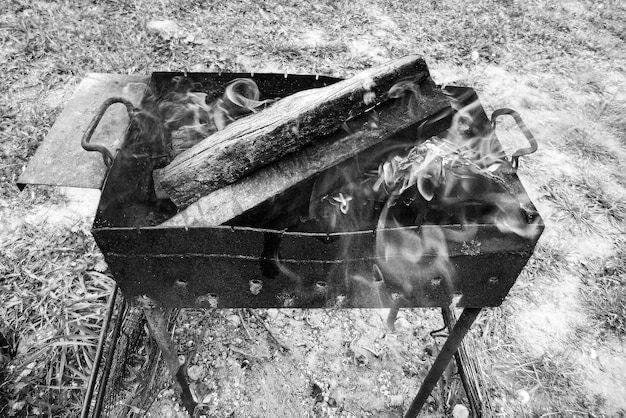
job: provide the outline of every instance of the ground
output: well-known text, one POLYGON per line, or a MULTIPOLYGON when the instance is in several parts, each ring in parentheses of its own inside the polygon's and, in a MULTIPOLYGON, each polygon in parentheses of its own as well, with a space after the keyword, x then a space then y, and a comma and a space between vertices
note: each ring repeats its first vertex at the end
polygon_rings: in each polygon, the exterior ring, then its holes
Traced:
MULTIPOLYGON (((0 416, 76 416, 91 369, 96 343, 112 281, 88 230, 93 198, 72 190, 69 197, 55 189, 33 186, 20 193, 14 182, 82 78, 89 72, 147 74, 153 71, 240 71, 323 74, 345 77, 394 57, 417 53, 425 56, 435 82, 475 87, 487 112, 506 106, 518 110, 539 141, 539 152, 521 159, 519 176, 547 224, 534 255, 502 306, 483 312, 472 332, 497 416, 577 417, 626 415, 626 357, 623 343, 626 327, 626 174, 626 100, 625 5, 619 1, 520 2, 494 0, 461 5, 454 2, 316 2, 305 6, 290 1, 242 2, 214 5, 193 1, 30 2, 11 0, 0 5, 0 322, 0 330, 17 352, 4 348, 0 360, 0 416), (80 209, 73 216, 67 206, 80 209)), ((366 326, 372 313, 359 311, 316 321, 312 313, 273 312, 265 319, 277 334, 322 331, 329 343, 343 337, 343 323, 353 321, 356 330, 366 326)), ((322 345, 313 339, 290 354, 304 375, 320 366, 332 368, 331 349, 311 357, 322 345)), ((332 381, 318 382, 322 402, 292 405, 284 401, 286 416, 332 413, 319 410, 327 395, 340 403, 342 398, 331 393, 332 381)), ((256 360, 259 386, 270 403, 286 376, 270 374, 271 364, 256 360)), ((512 122, 502 121, 497 134, 511 152, 525 142, 512 122)), ((228 343, 228 354, 240 359, 231 348, 242 350, 263 333, 228 343)), ((294 396, 315 378, 291 375, 294 396)), ((365 353, 370 370, 391 358, 365 353)), ((398 332, 399 351, 409 349, 408 328, 398 332)), ((210 319, 243 332, 243 323, 234 326, 225 315, 210 319)), ((404 315, 413 328, 420 320, 416 311, 404 315)), ((380 330, 370 324, 369 339, 380 330)), ((358 417, 369 413, 344 408, 358 417)), ((407 403, 406 395, 388 402, 407 403)), ((369 403, 370 413, 379 407, 369 403)))

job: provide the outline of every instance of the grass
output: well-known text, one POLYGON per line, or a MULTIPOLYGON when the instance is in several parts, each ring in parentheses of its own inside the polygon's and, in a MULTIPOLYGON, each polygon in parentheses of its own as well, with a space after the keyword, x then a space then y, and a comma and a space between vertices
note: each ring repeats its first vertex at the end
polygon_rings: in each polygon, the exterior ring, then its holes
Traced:
MULTIPOLYGON (((603 399, 590 394, 585 384, 586 372, 577 362, 576 347, 580 342, 580 336, 572 336, 571 346, 564 349, 557 348, 539 354, 527 348, 529 344, 519 332, 513 319, 519 310, 540 304, 551 288, 558 288, 560 277, 572 268, 568 258, 568 248, 562 241, 541 238, 533 255, 502 306, 485 311, 477 325, 482 344, 486 340, 491 343, 482 346, 486 356, 500 360, 484 365, 487 372, 483 377, 492 395, 492 403, 498 416, 527 416, 531 417, 556 416, 570 417, 579 416, 601 416, 603 399), (499 379, 492 379, 493 375, 498 375, 499 379)), ((596 310, 604 306, 603 295, 598 295, 596 310)))
POLYGON ((626 197, 615 191, 616 186, 608 184, 604 178, 595 173, 591 170, 582 170, 587 173, 578 180, 577 187, 580 193, 588 200, 591 205, 599 210, 611 221, 616 225, 623 225, 623 222, 626 221, 626 197))
MULTIPOLYGON (((58 198, 53 189, 37 186, 19 194, 15 181, 61 111, 74 88, 87 72, 146 74, 156 70, 296 72, 346 76, 390 58, 415 53, 424 54, 431 69, 449 69, 468 75, 468 84, 496 92, 499 84, 482 76, 484 68, 497 65, 513 76, 537 78, 535 88, 555 99, 535 114, 538 140, 546 131, 540 122, 551 106, 578 116, 554 147, 568 154, 578 176, 561 176, 545 164, 539 171, 546 178, 525 177, 542 184, 541 193, 557 209, 549 224, 574 236, 581 232, 604 235, 595 220, 608 219, 617 230, 625 221, 624 192, 598 166, 613 171, 625 187, 624 162, 600 135, 611 134, 622 151, 626 145, 624 119, 626 101, 614 92, 624 90, 617 82, 626 65, 623 46, 626 5, 618 0, 602 1, 581 0, 564 3, 541 1, 485 0, 470 2, 321 1, 303 5, 296 1, 226 2, 211 4, 196 0, 127 0, 32 2, 25 0, 11 0, 0 3, 0 256, 0 332, 21 337, 16 357, 0 362, 0 414, 72 416, 79 410, 110 282, 102 273, 101 256, 84 226, 67 231, 33 225, 13 226, 13 221, 38 205, 58 198), (166 37, 145 28, 150 19, 173 19, 180 25, 181 33, 166 37), (477 62, 470 58, 475 50, 480 55, 477 62)), ((571 365, 554 356, 538 359, 515 349, 516 328, 509 322, 520 305, 540 302, 548 296, 533 290, 560 277, 573 263, 566 257, 567 245, 543 240, 503 307, 491 310, 479 323, 487 346, 501 348, 492 352, 494 363, 509 354, 517 357, 512 378, 519 383, 559 389, 572 387, 571 365)), ((588 305, 590 318, 609 332, 624 335, 624 276, 617 258, 606 258, 606 266, 616 262, 620 269, 589 277, 581 297, 588 305)), ((578 411, 577 393, 558 392, 563 400, 558 411, 578 411)), ((490 376, 496 383, 503 377, 490 376)))
POLYGON ((85 387, 88 381, 107 298, 111 291, 112 281, 100 272, 106 267, 86 226, 77 225, 71 230, 63 231, 53 228, 23 224, 14 238, 0 243, 0 285, 4 290, 0 295, 0 323, 7 334, 14 335, 13 344, 14 358, 0 357, 1 370, 0 399, 0 416, 29 416, 42 414, 56 416, 77 416, 85 387))
POLYGON ((599 264, 589 279, 585 281, 585 287, 581 294, 583 300, 596 324, 603 330, 620 338, 626 336, 626 242, 622 239, 617 242, 615 253, 599 261, 599 264))
POLYGON ((591 405, 584 394, 583 374, 574 361, 565 353, 547 354, 539 356, 534 356, 510 350, 508 359, 504 364, 496 366, 511 378, 515 386, 510 386, 505 389, 515 401, 514 406, 518 415, 541 416, 552 411, 563 411, 569 407, 574 407, 580 410, 589 412, 591 405), (577 405, 571 405, 570 398, 574 392, 580 397, 577 405))
POLYGON ((567 175, 563 175, 549 179, 541 188, 544 195, 555 207, 559 214, 557 219, 563 221, 569 228, 578 229, 584 232, 608 232, 598 217, 600 216, 612 223, 618 230, 622 230, 623 222, 626 218, 626 197, 622 188, 613 183, 607 183, 607 175, 602 176, 602 173, 588 165, 584 165, 579 169, 577 169, 578 175, 574 177, 567 175))
POLYGON ((566 132, 564 140, 560 145, 560 149, 579 158, 587 159, 587 160, 599 162, 609 163, 616 160, 616 156, 608 147, 603 144, 592 134, 587 130, 583 128, 573 127, 566 132))
POLYGON ((593 206, 591 206, 583 199, 579 195, 571 184, 572 180, 571 177, 565 176, 551 178, 547 183, 541 186, 544 196, 553 203, 559 214, 555 219, 565 224, 567 228, 584 232, 598 232, 598 228, 593 216, 598 214, 593 206))

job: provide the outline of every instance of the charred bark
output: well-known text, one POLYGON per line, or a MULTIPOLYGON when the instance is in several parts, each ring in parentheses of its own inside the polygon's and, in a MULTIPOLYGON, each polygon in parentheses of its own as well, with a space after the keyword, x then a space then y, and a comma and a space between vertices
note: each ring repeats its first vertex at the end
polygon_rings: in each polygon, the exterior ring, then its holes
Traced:
POLYGON ((392 150, 399 151, 401 147, 413 147, 419 138, 425 139, 444 130, 449 125, 450 109, 447 99, 428 77, 419 85, 420 95, 414 100, 406 100, 406 95, 383 104, 376 109, 354 118, 341 130, 319 138, 313 143, 292 154, 256 171, 237 181, 207 194, 167 221, 159 226, 213 226, 223 224, 232 224, 252 226, 261 226, 326 193, 357 176, 367 167, 377 166, 379 160, 384 160, 385 154, 392 150), (325 181, 322 188, 311 186, 323 174, 328 178, 331 169, 342 174, 335 180, 325 181))
POLYGON ((345 122, 388 100, 404 96, 407 91, 419 96, 419 83, 428 77, 428 70, 423 58, 416 56, 408 56, 362 72, 349 79, 322 88, 303 91, 282 99, 268 108, 232 123, 176 157, 171 163, 162 170, 160 177, 161 187, 178 207, 184 208, 206 195, 234 182, 250 173, 306 146, 319 138, 338 130, 345 122))

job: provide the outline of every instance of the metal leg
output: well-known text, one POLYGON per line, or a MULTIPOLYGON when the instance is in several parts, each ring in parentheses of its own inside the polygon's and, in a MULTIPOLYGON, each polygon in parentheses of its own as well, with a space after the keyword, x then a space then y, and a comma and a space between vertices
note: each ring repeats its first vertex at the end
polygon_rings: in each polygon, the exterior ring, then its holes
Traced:
MULTIPOLYGON (((115 342, 109 350, 109 354, 107 357, 103 372, 103 375, 101 379, 102 385, 98 390, 93 417, 98 418, 101 416, 102 407, 106 393, 106 389, 112 364, 114 360, 115 345, 118 340, 119 334, 120 334, 127 307, 126 302, 122 299, 122 304, 119 310, 112 336, 111 335, 111 340, 115 342)), ((92 373, 96 373, 97 369, 94 365, 92 373)), ((114 291, 112 295, 115 299, 117 293, 114 291)))
POLYGON ((193 399, 187 380, 187 375, 184 365, 181 365, 178 357, 177 350, 172 340, 168 330, 167 321, 163 309, 155 307, 142 308, 148 324, 155 340, 161 351, 171 375, 180 386, 182 392, 181 397, 183 405, 187 410, 190 416, 193 416, 197 404, 193 399))
POLYGON ((469 329, 481 310, 481 308, 464 308, 462 313, 442 348, 434 363, 428 373, 417 394, 403 418, 415 418, 418 414, 433 390, 458 348, 469 329))
POLYGON ((386 324, 387 327, 392 333, 395 329, 395 322, 397 318, 397 316, 399 312, 399 308, 395 307, 394 307, 390 309, 390 310, 387 317, 386 324))
MULTIPOLYGON (((454 356, 456 361, 458 370, 472 411, 474 414, 475 418, 481 418, 484 414, 485 401, 488 397, 482 393, 482 385, 478 384, 479 376, 479 367, 474 358, 469 354, 473 351, 468 344, 469 340, 463 339, 454 356)), ((450 307, 442 307, 442 314, 445 323, 449 330, 453 328, 456 322, 456 316, 450 307)))

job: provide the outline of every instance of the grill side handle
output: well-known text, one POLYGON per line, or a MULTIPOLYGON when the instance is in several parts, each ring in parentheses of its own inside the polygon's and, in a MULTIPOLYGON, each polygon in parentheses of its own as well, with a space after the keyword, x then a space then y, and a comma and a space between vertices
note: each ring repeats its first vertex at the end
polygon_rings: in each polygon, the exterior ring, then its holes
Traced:
POLYGON ((530 145, 529 147, 520 148, 512 154, 512 165, 515 170, 517 170, 519 166, 519 157, 522 156, 534 153, 538 148, 538 143, 518 113, 512 109, 506 108, 502 108, 494 111, 491 116, 491 124, 495 132, 496 124, 496 119, 500 116, 505 115, 509 115, 513 117, 522 133, 523 133, 530 145))
POLYGON ((81 140, 81 144, 82 148, 89 152, 94 151, 101 153, 103 158, 104 163, 108 169, 110 169, 114 159, 111 151, 103 145, 89 143, 94 132, 105 113, 110 106, 117 103, 121 103, 125 105, 130 119, 139 111, 129 100, 119 97, 112 97, 105 100, 100 107, 93 118, 83 136, 81 140))

